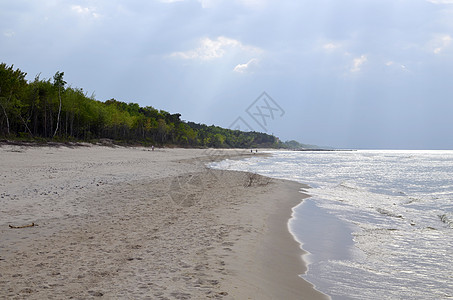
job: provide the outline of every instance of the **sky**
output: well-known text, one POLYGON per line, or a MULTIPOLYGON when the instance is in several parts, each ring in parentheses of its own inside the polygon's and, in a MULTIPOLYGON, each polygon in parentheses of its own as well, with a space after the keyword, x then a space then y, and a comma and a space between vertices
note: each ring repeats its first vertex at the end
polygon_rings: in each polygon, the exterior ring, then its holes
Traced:
POLYGON ((182 114, 182 119, 198 123, 265 132, 276 135, 283 140, 296 140, 303 143, 342 148, 377 149, 453 149, 453 0, 206 0, 39 0, 0 0, 0 61, 28 73, 27 80, 33 80, 38 73, 43 78, 52 78, 57 71, 65 72, 65 81, 101 101, 113 98, 182 114))

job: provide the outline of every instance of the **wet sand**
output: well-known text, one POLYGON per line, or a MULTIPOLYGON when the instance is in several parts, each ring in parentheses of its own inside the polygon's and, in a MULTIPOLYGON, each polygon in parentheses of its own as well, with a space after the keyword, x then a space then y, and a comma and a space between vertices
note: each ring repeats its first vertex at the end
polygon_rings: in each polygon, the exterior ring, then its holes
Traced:
POLYGON ((17 299, 57 299, 66 298, 81 299, 102 297, 109 299, 319 299, 326 298, 296 274, 304 273, 305 267, 301 258, 302 251, 287 230, 287 223, 293 206, 297 205, 304 196, 299 192, 301 185, 293 182, 275 180, 240 172, 209 170, 203 164, 208 160, 233 155, 253 155, 245 151, 214 151, 190 149, 169 149, 121 148, 90 146, 73 148, 59 147, 26 147, 3 145, 0 149, 0 298, 17 299), (36 226, 17 229, 8 226, 23 226, 32 224, 36 226))

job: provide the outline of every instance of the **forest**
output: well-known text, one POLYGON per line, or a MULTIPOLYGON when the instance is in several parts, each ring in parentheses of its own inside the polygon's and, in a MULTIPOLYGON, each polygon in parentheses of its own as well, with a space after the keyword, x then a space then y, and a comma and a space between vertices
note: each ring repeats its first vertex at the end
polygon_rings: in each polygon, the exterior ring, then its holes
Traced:
POLYGON ((247 148, 264 147, 285 147, 285 143, 280 142, 277 137, 265 133, 255 132, 247 132, 222 128, 214 125, 209 126, 181 120, 181 113, 171 113, 149 106, 141 107, 136 103, 128 103, 112 99, 103 102, 96 100, 93 96, 89 97, 81 88, 68 87, 64 79, 64 72, 56 72, 52 79, 41 79, 39 74, 32 81, 27 81, 25 72, 1 62, 0 67, 0 137, 4 139, 29 140, 38 142, 55 141, 59 142, 74 141, 81 141, 94 142, 100 139, 110 139, 118 143, 132 144, 178 146, 183 147, 247 148))

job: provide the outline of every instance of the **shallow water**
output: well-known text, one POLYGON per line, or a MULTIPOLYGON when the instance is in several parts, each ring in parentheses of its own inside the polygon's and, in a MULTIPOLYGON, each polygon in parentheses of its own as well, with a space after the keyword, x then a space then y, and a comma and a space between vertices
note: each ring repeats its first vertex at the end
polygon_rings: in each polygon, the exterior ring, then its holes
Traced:
POLYGON ((296 238, 310 254, 303 258, 309 262, 309 270, 303 277, 316 285, 318 289, 338 299, 449 299, 453 297, 453 151, 353 151, 349 152, 274 152, 271 158, 256 157, 248 160, 236 161, 228 160, 210 165, 215 168, 256 172, 271 177, 293 180, 308 184, 312 187, 307 192, 314 197, 294 209, 293 218, 289 223, 289 227, 296 238))

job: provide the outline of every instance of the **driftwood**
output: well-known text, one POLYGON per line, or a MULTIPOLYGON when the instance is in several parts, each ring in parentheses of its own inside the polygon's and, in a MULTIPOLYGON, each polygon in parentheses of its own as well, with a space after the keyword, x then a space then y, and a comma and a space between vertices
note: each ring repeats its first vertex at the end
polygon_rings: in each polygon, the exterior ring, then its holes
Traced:
POLYGON ((26 228, 31 227, 38 226, 37 224, 33 223, 32 224, 21 226, 17 226, 9 225, 9 227, 15 229, 26 228))

